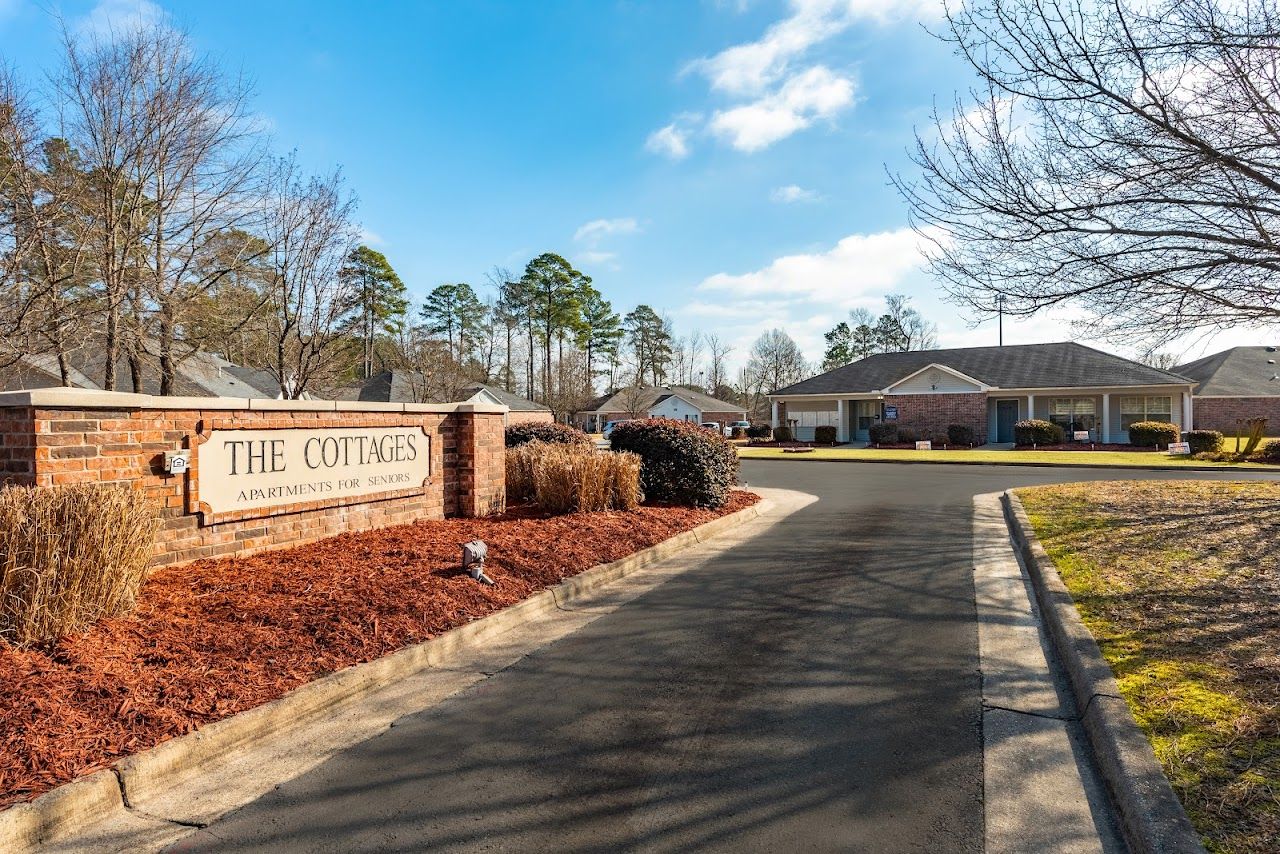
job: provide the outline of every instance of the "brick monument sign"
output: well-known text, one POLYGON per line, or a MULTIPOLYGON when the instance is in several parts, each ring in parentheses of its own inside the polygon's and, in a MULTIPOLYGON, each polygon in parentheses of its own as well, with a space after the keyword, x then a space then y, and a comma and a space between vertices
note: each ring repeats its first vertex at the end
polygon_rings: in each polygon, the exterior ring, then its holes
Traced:
POLYGON ((298 544, 341 533, 456 515, 477 516, 502 511, 505 502, 504 407, 480 404, 419 404, 172 397, 61 388, 0 393, 0 475, 6 483, 40 486, 90 482, 124 483, 148 493, 164 517, 153 563, 161 565, 298 544))

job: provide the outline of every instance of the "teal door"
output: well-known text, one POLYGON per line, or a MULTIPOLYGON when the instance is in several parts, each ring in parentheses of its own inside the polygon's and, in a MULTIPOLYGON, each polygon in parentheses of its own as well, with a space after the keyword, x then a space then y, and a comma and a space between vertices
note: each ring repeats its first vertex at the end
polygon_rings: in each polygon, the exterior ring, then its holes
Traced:
POLYGON ((1014 436, 1014 426, 1018 418, 1018 400, 998 400, 996 404, 997 410, 997 442, 1008 443, 1015 441, 1014 436))

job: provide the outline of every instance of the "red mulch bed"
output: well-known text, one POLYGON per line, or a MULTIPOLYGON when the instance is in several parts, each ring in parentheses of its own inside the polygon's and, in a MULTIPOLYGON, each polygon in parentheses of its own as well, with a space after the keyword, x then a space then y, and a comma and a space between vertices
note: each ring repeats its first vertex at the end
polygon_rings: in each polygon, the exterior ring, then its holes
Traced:
POLYGON ((726 507, 716 511, 650 506, 629 512, 582 513, 548 517, 527 509, 488 519, 454 519, 341 535, 309 545, 247 557, 206 560, 158 571, 146 582, 138 608, 129 616, 104 621, 84 635, 66 638, 48 649, 19 649, 0 641, 0 808, 29 798, 171 738, 277 698, 292 689, 334 671, 380 657, 506 607, 597 564, 619 559, 705 522, 755 503, 759 497, 737 490, 726 507), (459 568, 461 544, 479 537, 489 545, 488 574, 498 582, 493 588, 476 583, 459 568))

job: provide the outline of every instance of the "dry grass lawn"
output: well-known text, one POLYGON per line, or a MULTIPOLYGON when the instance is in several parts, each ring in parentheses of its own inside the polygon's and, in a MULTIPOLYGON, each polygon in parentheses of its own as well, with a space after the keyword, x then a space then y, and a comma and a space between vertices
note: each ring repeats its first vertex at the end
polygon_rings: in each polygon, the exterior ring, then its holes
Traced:
POLYGON ((1018 490, 1036 531, 1055 562, 1083 617, 1116 674, 1122 692, 1210 852, 1280 852, 1280 482, 1152 482, 1070 483, 1018 490))

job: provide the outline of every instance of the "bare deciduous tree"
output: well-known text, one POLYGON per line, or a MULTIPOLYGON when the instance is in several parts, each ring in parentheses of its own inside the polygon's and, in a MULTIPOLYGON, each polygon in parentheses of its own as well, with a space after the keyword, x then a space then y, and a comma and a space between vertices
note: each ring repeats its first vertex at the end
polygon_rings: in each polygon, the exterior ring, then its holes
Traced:
POLYGON ((1023 316, 1068 305, 1084 309, 1098 335, 1144 340, 1150 347, 1191 331, 1221 329, 1242 323, 1275 324, 1280 318, 1280 14, 1276 0, 1226 4, 1209 0, 1160 0, 1154 3, 1078 0, 972 0, 948 15, 946 37, 977 72, 985 87, 917 140, 914 156, 922 175, 898 180, 921 232, 932 241, 931 264, 955 299, 981 312, 1023 316))
POLYGON ((276 379, 282 396, 293 400, 313 391, 324 391, 337 383, 351 342, 347 334, 347 321, 355 307, 357 292, 338 272, 359 237, 353 221, 354 203, 337 171, 326 177, 304 177, 293 155, 277 159, 270 168, 262 201, 262 234, 269 248, 265 257, 269 268, 266 327, 271 349, 260 365, 276 379))

